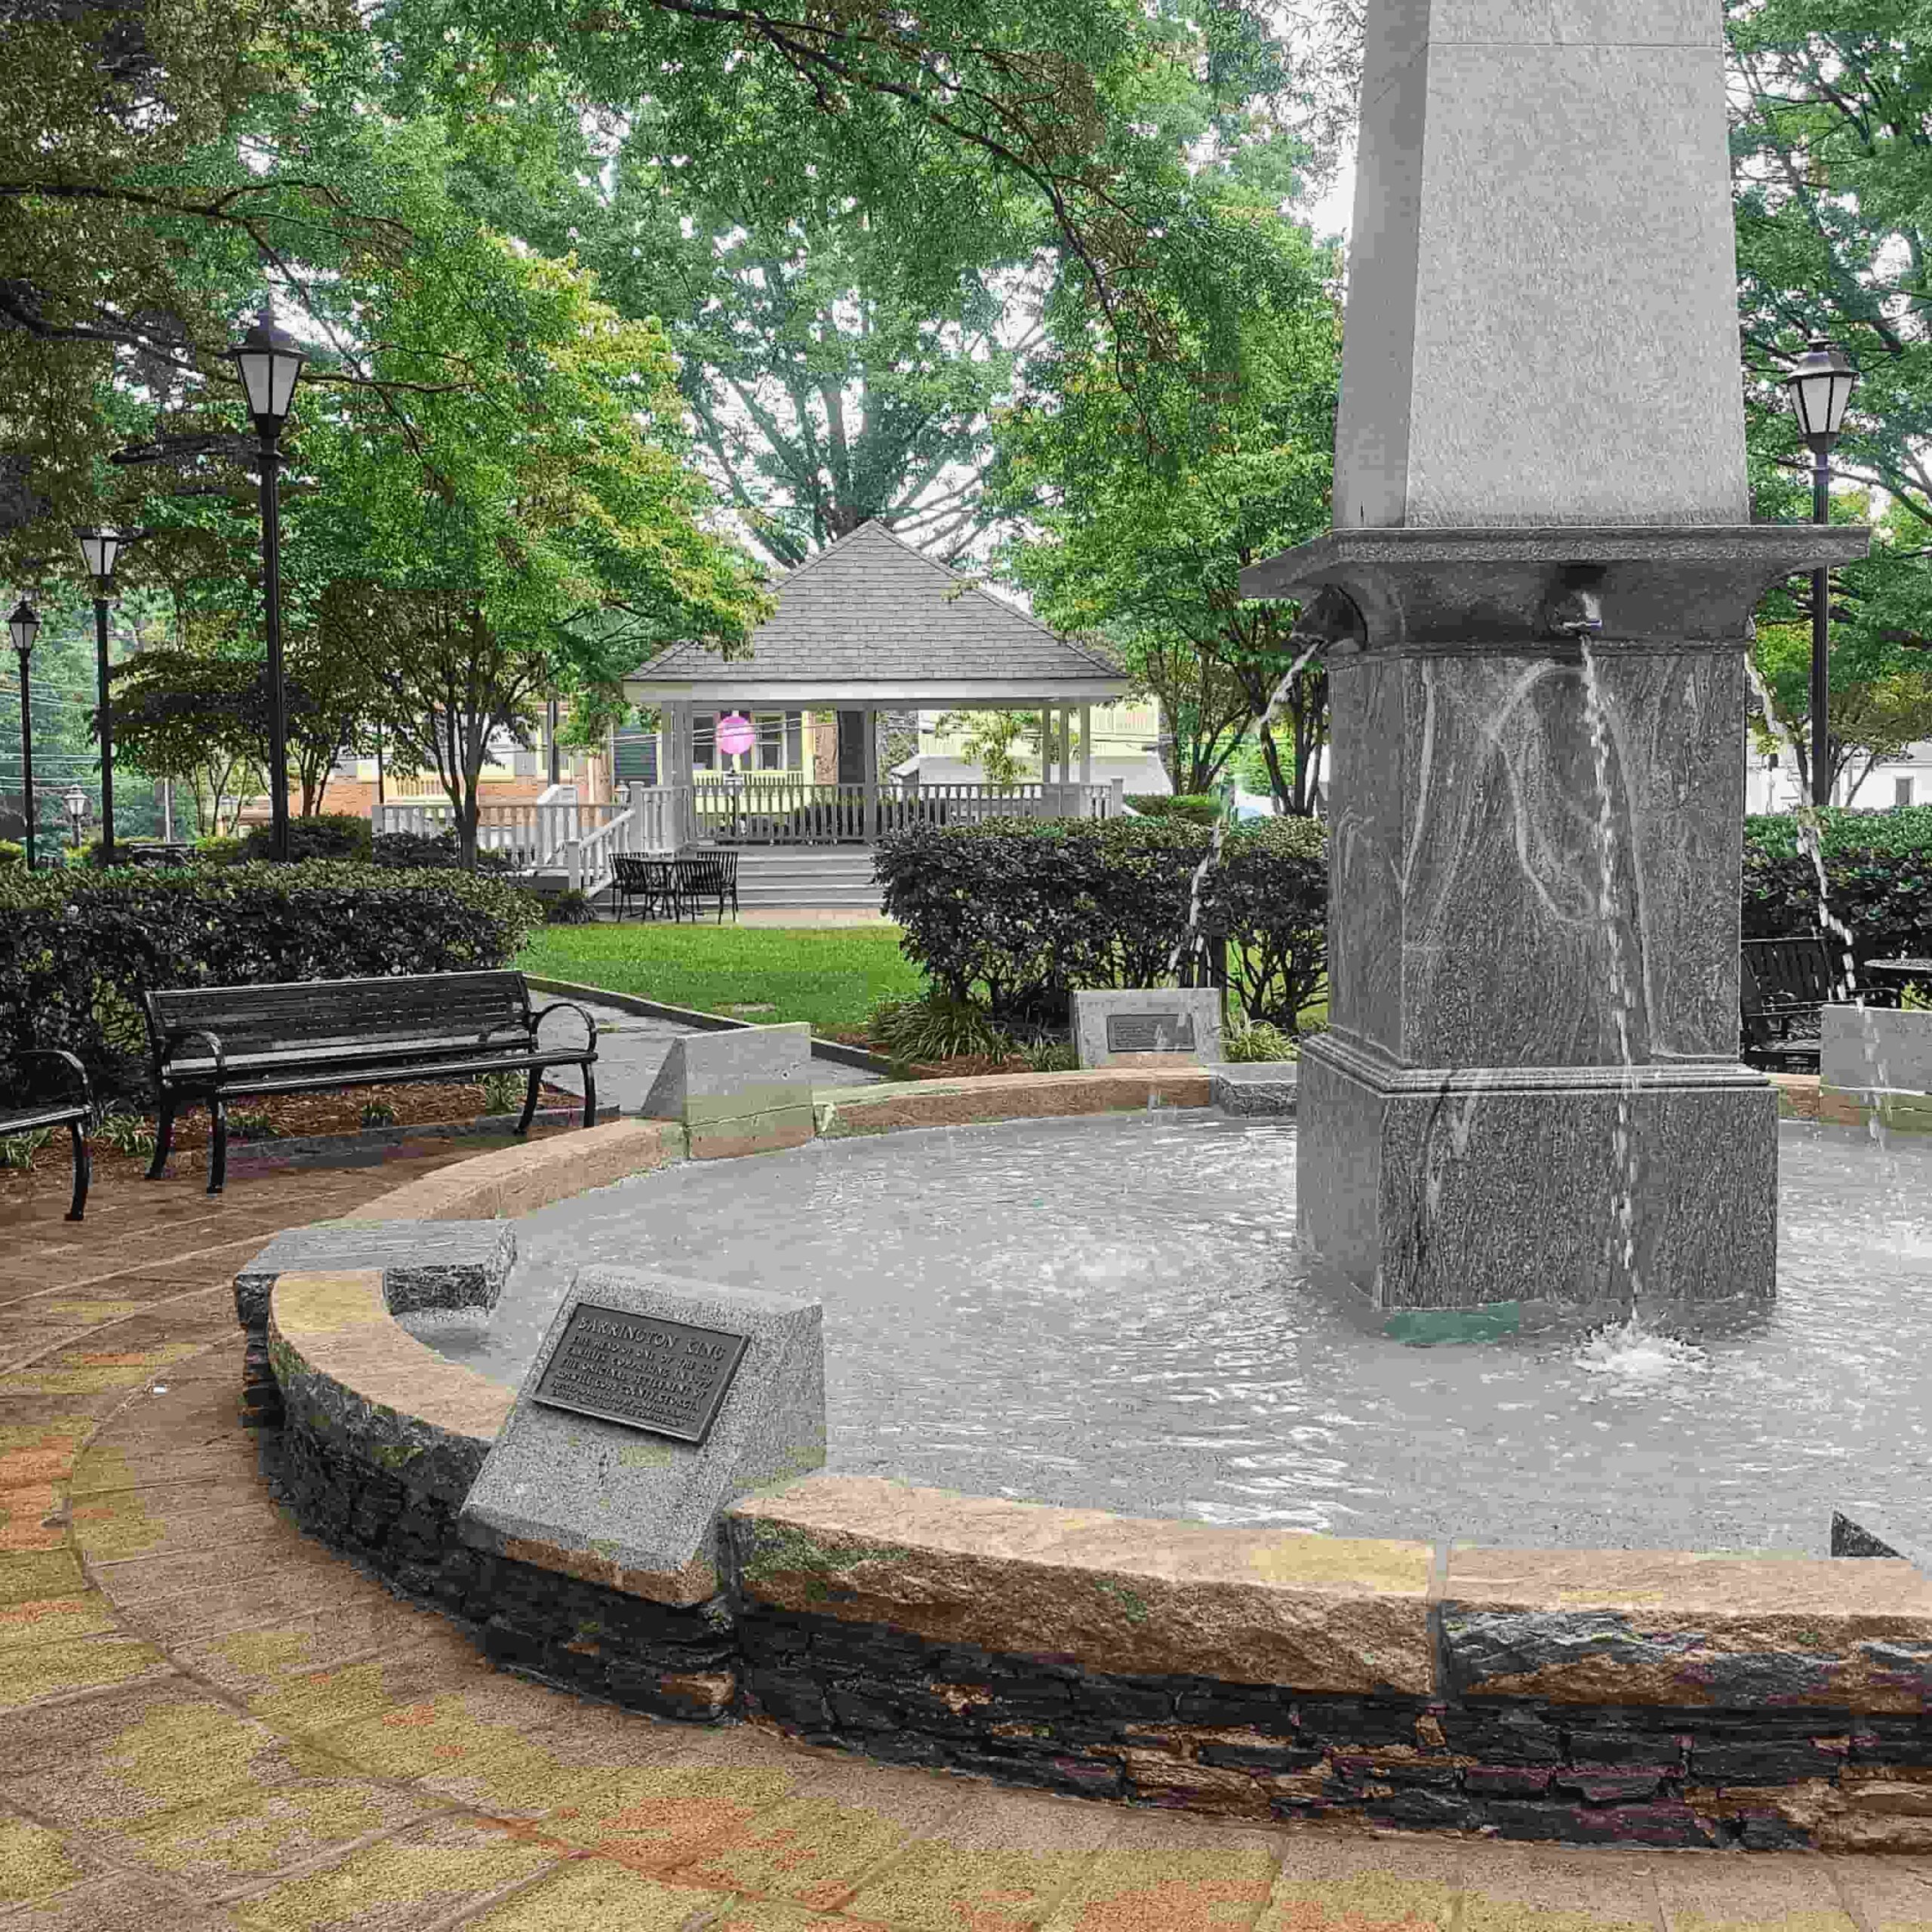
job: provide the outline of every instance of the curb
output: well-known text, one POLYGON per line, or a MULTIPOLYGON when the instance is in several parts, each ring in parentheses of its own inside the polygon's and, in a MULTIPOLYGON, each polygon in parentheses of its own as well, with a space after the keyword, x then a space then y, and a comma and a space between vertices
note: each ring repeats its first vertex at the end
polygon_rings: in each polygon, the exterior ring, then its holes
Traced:
MULTIPOLYGON (((469 1119, 367 1128, 347 1134, 282 1137, 238 1143, 230 1139, 227 1170, 231 1176, 328 1161, 366 1152, 379 1159, 421 1142, 512 1134, 521 1111, 518 1113, 478 1116, 469 1119)), ((533 1118, 531 1126, 576 1126, 581 1118, 580 1106, 540 1108, 533 1118)), ((190 1172, 206 1171, 208 1149, 183 1149, 190 1172)), ((598 1109, 598 1123, 620 1118, 620 1109, 612 1105, 598 1109)))
MULTIPOLYGON (((703 1031, 747 1030, 759 1023, 684 1008, 577 983, 527 974, 528 984, 537 991, 568 998, 586 998, 640 1016, 661 1019, 703 1031)), ((813 1036, 810 1042, 811 1057, 890 1077, 894 1065, 889 1059, 863 1049, 813 1036)))

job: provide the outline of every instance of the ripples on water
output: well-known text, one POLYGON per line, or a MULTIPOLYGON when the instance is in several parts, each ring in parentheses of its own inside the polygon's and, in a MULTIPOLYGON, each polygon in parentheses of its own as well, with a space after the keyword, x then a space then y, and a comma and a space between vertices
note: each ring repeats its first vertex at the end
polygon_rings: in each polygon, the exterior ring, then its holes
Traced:
POLYGON ((534 1353, 575 1264, 602 1260, 823 1300, 832 1468, 1029 1500, 1346 1534, 1475 1537, 1495 1543, 1827 1550, 1831 1509, 1852 1500, 1926 1493, 1930 1150, 1896 1137, 1882 1153, 1849 1130, 1785 1127, 1780 1297, 1774 1311, 1747 1331, 1667 1337, 1618 1327, 1593 1336, 1419 1349, 1366 1334, 1304 1283, 1294 1248, 1294 1130, 1211 1115, 1168 1114, 953 1129, 829 1143, 755 1161, 685 1164, 561 1204, 518 1223, 522 1262, 488 1330, 411 1320, 443 1352, 512 1382, 534 1353))

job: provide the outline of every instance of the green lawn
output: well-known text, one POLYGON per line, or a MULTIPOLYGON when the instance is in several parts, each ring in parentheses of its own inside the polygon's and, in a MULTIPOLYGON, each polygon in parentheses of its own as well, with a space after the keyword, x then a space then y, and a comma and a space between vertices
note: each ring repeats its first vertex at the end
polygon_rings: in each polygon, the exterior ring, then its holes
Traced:
POLYGON ((767 1023, 804 1020, 826 1037, 858 1030, 874 1003, 884 998, 917 996, 924 989, 921 974, 900 955, 897 927, 789 928, 740 927, 730 924, 625 924, 540 928, 514 963, 529 973, 718 1014, 733 1014, 734 1008, 770 1006, 773 1011, 734 1015, 767 1023))

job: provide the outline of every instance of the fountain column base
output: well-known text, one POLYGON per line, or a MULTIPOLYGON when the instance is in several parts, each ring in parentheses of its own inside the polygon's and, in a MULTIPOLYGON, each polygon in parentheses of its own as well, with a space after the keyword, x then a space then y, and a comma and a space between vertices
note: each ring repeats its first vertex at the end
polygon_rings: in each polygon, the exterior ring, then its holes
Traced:
POLYGON ((1770 1302, 1775 1293, 1777 1097, 1762 1075, 1721 1063, 1637 1067, 1626 1097, 1621 1069, 1583 1068, 1432 1070, 1395 1067, 1332 1035, 1305 1048, 1300 1075, 1297 1196, 1301 1239, 1331 1276, 1340 1276, 1380 1309, 1467 1309, 1504 1304, 1538 1304, 1564 1312, 1628 1306, 1629 1278, 1622 1264, 1617 1139, 1620 1106, 1625 1106, 1641 1208, 1634 1226, 1641 1305, 1770 1302))

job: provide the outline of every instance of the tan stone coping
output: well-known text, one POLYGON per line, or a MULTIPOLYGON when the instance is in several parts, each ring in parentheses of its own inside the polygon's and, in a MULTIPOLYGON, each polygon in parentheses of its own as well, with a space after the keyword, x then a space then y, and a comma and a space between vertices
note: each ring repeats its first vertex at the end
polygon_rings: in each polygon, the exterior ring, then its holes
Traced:
POLYGON ((1823 1086, 1818 1075, 1774 1073, 1768 1076, 1778 1092, 1781 1117, 1861 1128, 1871 1124, 1875 1111, 1881 1124, 1890 1130, 1916 1133, 1932 1132, 1932 1096, 1900 1092, 1884 1094, 1875 1107, 1872 1094, 1823 1086))
MULTIPOLYGON (((1903 1561, 1723 1556, 1675 1551, 1496 1550, 1120 1517, 910 1487, 883 1479, 817 1475, 739 1503, 728 1513, 746 1595, 768 1604, 995 1651, 1064 1656, 1095 1669, 1291 1685, 1306 1691, 1536 1697, 1580 1704, 1801 1706, 1912 1713, 1932 1709, 1932 1583, 1903 1561)), ((512 1392, 435 1354, 389 1315, 377 1271, 283 1275, 272 1300, 270 1341, 292 1417, 346 1436, 351 1452, 459 1500, 514 1404, 512 1392)), ((685 1157, 684 1130, 674 1124, 628 1120, 475 1158, 392 1192, 363 1211, 386 1220, 512 1217, 685 1157)), ((1208 1105, 1207 1070, 1011 1075, 832 1091, 814 1096, 822 1131, 852 1132, 1104 1112, 1148 1104, 1208 1105)))
POLYGON ((374 1463, 392 1475, 434 1477, 429 1485, 463 1494, 511 1411, 515 1392, 472 1370, 447 1359, 408 1333, 389 1312, 380 1269, 282 1274, 270 1297, 269 1349, 290 1415, 325 1439, 334 1438, 358 1460, 374 1463), (423 1470, 410 1469, 426 1457, 431 1460, 423 1470))
POLYGON ((1066 1072, 989 1075, 968 1079, 919 1081, 824 1091, 814 1095, 820 1134, 831 1137, 900 1129, 1136 1111, 1153 1105, 1201 1109, 1211 1105, 1211 1070, 1197 1065, 1172 1065, 1066 1072))
POLYGON ((625 1118, 570 1134, 481 1154, 394 1190, 368 1206, 361 1217, 394 1220, 451 1220, 513 1217, 685 1158, 685 1131, 678 1122, 625 1118))
POLYGON ((1060 1508, 918 1488, 878 1478, 812 1476, 728 1511, 745 1594, 777 1608, 890 1626, 936 1642, 1070 1659, 1099 1672, 1187 1675, 1341 1693, 1387 1690, 1426 1696, 1434 1678, 1426 1606, 1433 1551, 1429 1543, 1354 1540, 1060 1508))

